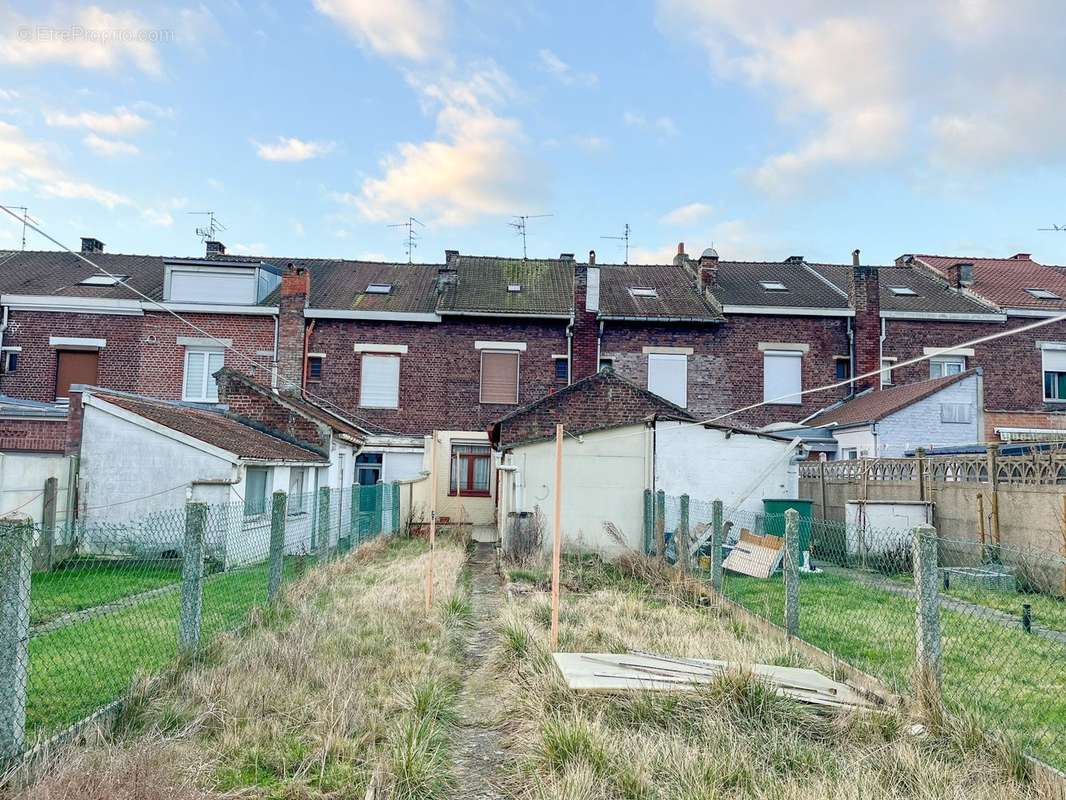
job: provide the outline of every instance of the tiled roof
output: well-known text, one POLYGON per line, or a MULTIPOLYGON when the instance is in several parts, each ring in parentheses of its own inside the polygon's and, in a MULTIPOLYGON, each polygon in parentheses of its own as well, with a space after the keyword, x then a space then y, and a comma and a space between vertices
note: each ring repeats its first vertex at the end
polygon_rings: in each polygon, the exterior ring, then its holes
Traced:
POLYGON ((443 313, 453 312, 518 314, 529 315, 567 315, 572 312, 574 261, 567 259, 528 259, 459 255, 455 263, 457 271, 454 282, 445 285, 439 297, 439 310, 443 313), (508 291, 510 284, 521 287, 518 291, 508 291))
POLYGON ((721 261, 718 266, 717 280, 713 291, 715 296, 725 305, 829 309, 847 310, 849 306, 846 293, 840 291, 803 262, 735 262, 721 261), (768 290, 762 286, 762 282, 779 282, 785 285, 785 290, 768 290))
POLYGON ((842 425, 861 424, 880 420, 951 385, 974 375, 976 370, 971 369, 961 373, 909 384, 904 384, 870 391, 832 407, 808 420, 810 426, 842 425))
POLYGON ((697 290, 694 274, 683 266, 669 265, 600 265, 600 315, 606 317, 708 321, 724 321, 721 312, 697 290), (656 289, 656 297, 636 296, 630 291, 634 286, 656 289))
POLYGON ((968 288, 1002 308, 1019 308, 1057 310, 1066 308, 1066 271, 1039 264, 1024 254, 1009 258, 971 258, 967 257, 918 254, 911 256, 948 279, 953 279, 952 266, 961 263, 973 263, 973 284, 968 288), (1046 289, 1058 294, 1061 299, 1055 300, 1040 299, 1027 292, 1029 288, 1046 289))
POLYGON ((313 463, 327 463, 323 454, 287 441, 246 424, 220 411, 124 394, 114 394, 101 390, 93 390, 93 394, 103 400, 158 424, 234 454, 244 459, 260 461, 291 461, 313 463))
POLYGON ((574 436, 595 431, 638 423, 654 415, 677 420, 691 421, 695 419, 688 411, 647 390, 620 377, 608 368, 514 411, 498 420, 490 427, 490 440, 501 448, 510 447, 518 443, 536 441, 554 436, 554 427, 558 422, 564 424, 567 432, 574 436))
MULTIPOLYGON (((910 312, 963 314, 982 314, 997 313, 996 309, 952 289, 947 285, 911 267, 883 266, 877 268, 880 288, 880 301, 882 310, 910 312), (915 295, 897 294, 891 291, 891 287, 904 287, 914 291, 915 295)), ((853 267, 845 265, 813 264, 812 268, 842 291, 846 292, 848 275, 853 267)))
MULTIPOLYGON (((290 263, 307 268, 311 277, 311 296, 308 304, 310 308, 323 309, 431 313, 435 311, 437 298, 436 289, 437 265, 336 260, 291 259, 264 258, 259 260, 283 269, 290 263), (389 284, 392 290, 387 293, 366 293, 369 284, 389 284)), ((277 305, 279 292, 276 291, 263 300, 266 305, 277 305)), ((214 259, 220 261, 232 260, 228 256, 214 259)))
MULTIPOLYGON (((42 295, 135 300, 141 299, 136 293, 122 284, 111 286, 82 286, 78 283, 86 278, 104 275, 72 254, 59 251, 0 251, 0 293, 7 294, 42 295)), ((94 254, 87 256, 110 274, 127 277, 127 284, 153 299, 163 299, 164 257, 145 255, 104 254, 94 254)))

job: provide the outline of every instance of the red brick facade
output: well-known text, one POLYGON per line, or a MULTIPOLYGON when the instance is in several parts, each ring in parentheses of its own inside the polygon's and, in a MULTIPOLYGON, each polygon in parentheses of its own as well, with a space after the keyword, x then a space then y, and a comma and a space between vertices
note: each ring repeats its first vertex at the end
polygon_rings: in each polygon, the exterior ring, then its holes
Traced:
POLYGON ((55 453, 63 453, 67 430, 67 421, 63 419, 0 419, 0 450, 10 450, 55 453))
POLYGON ((218 375, 219 401, 227 405, 231 413, 257 424, 281 433, 292 439, 323 449, 329 445, 330 436, 327 428, 312 421, 269 396, 269 389, 253 387, 238 378, 227 368, 218 375))
POLYGON ((574 294, 574 322, 571 349, 570 381, 575 382, 596 373, 599 369, 598 322, 596 310, 587 310, 589 269, 598 270, 595 266, 595 252, 590 252, 589 265, 579 264, 575 265, 574 294))
POLYGON ((854 376, 873 375, 865 378, 856 378, 855 391, 871 388, 878 389, 881 383, 877 374, 881 366, 881 327, 879 278, 877 268, 859 264, 859 250, 853 252, 854 261, 848 282, 849 305, 854 309, 854 376))

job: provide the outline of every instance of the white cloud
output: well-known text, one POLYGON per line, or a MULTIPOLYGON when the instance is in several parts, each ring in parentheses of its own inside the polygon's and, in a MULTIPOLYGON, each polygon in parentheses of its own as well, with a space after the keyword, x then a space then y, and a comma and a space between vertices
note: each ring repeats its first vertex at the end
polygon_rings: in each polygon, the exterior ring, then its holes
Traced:
POLYGON ((69 176, 64 170, 54 164, 44 145, 29 139, 16 127, 0 120, 0 189, 30 188, 42 195, 70 199, 88 199, 110 208, 130 202, 126 197, 69 176))
POLYGON ((341 24, 354 39, 363 47, 385 56, 397 56, 417 61, 424 61, 442 49, 447 23, 448 10, 444 0, 332 0, 314 0, 315 9, 341 24))
POLYGON ((113 70, 130 63, 145 73, 158 74, 162 71, 156 42, 167 41, 171 34, 168 30, 153 27, 134 12, 108 12, 97 6, 89 6, 68 15, 57 14, 47 19, 34 19, 0 11, 0 21, 6 33, 0 35, 0 62, 21 66, 33 66, 52 63, 66 64, 86 69, 113 70))
POLYGON ((571 138, 576 146, 589 152, 599 152, 607 149, 610 145, 610 141, 602 136, 590 134, 591 135, 576 135, 571 138))
MULTIPOLYGON (((723 260, 762 260, 771 256, 766 237, 755 232, 748 221, 741 219, 731 219, 722 221, 704 229, 695 235, 689 235, 685 241, 686 251, 690 257, 698 257, 704 248, 713 246, 723 260)), ((651 247, 643 247, 635 246, 630 248, 630 264, 658 264, 671 263, 677 252, 677 241, 672 241, 667 244, 651 247)))
POLYGON ((112 157, 138 155, 140 151, 138 147, 131 143, 119 140, 103 138, 94 133, 90 133, 82 139, 86 146, 99 155, 106 157, 112 157))
POLYGON ((588 87, 592 87, 598 84, 598 77, 596 73, 576 71, 570 65, 549 49, 541 49, 538 54, 540 69, 552 75, 565 85, 588 87))
POLYGON ((519 210, 537 210, 546 196, 546 175, 527 155, 522 127, 516 119, 503 116, 496 110, 515 94, 508 77, 495 65, 489 64, 473 70, 462 80, 448 78, 426 81, 413 77, 408 79, 421 96, 427 112, 436 109, 436 137, 430 141, 402 143, 381 161, 382 176, 365 179, 358 194, 349 193, 337 198, 355 207, 365 219, 382 222, 413 214, 440 225, 467 225, 487 216, 512 214, 519 210))
POLYGON ((664 115, 649 117, 641 113, 628 110, 623 113, 623 123, 629 127, 648 131, 656 134, 662 138, 670 138, 677 135, 678 129, 676 124, 672 117, 664 115))
POLYGON ((279 137, 277 143, 269 144, 252 141, 260 158, 265 160, 272 161, 298 162, 320 157, 326 155, 335 149, 335 143, 326 141, 306 141, 293 137, 279 137))
POLYGON ((46 124, 55 127, 84 128, 101 134, 118 135, 128 135, 138 133, 149 126, 148 120, 124 107, 118 107, 111 113, 103 113, 88 111, 69 113, 61 111, 44 111, 46 124))
POLYGON ((662 216, 661 221, 667 224, 679 226, 691 225, 707 218, 713 211, 713 207, 705 203, 699 202, 693 202, 674 209, 662 216))
POLYGON ((9 102, 17 99, 21 96, 17 91, 13 90, 0 89, 0 101, 9 102))
POLYGON ((238 255, 267 255, 268 248, 266 244, 259 242, 245 244, 243 243, 236 243, 226 249, 232 253, 238 255))
POLYGON ((162 209, 144 208, 141 213, 142 218, 149 224, 164 227, 172 227, 174 220, 172 215, 168 210, 162 209))

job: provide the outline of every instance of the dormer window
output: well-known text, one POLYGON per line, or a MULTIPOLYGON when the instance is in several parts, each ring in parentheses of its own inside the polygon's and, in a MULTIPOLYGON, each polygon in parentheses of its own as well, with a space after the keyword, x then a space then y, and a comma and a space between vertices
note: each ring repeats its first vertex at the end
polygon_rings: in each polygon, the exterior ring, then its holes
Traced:
POLYGON ((776 292, 788 291, 787 286, 781 282, 777 281, 761 281, 760 284, 764 290, 776 292))
POLYGON ((917 296, 917 292, 912 288, 904 286, 888 286, 889 289, 894 296, 917 296))
POLYGON ((512 283, 514 284, 508 284, 507 291, 513 293, 522 292, 522 284, 512 283))
POLYGON ((176 260, 165 262, 164 298, 167 302, 218 305, 253 305, 262 302, 277 290, 281 281, 281 269, 264 262, 255 263, 230 261, 219 258, 213 258, 209 261, 176 260))
POLYGON ((78 285, 85 286, 115 286, 127 280, 129 276, 125 275, 110 275, 100 274, 90 276, 80 281, 78 285))
POLYGON ((649 287, 630 287, 629 290, 630 294, 634 297, 658 298, 657 289, 649 287))
POLYGON ((366 293, 371 294, 391 294, 392 288, 392 284, 388 283, 370 283, 366 289, 366 293))
POLYGON ((1035 298, 1047 300, 1061 300, 1062 298, 1059 294, 1043 288, 1027 288, 1024 290, 1035 298))

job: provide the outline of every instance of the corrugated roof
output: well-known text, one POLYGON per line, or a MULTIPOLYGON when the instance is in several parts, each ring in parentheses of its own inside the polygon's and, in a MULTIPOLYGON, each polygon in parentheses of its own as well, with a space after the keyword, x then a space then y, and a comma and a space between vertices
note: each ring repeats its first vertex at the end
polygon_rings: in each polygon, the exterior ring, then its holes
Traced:
POLYGON ((92 394, 103 400, 170 429, 225 450, 245 459, 260 461, 292 461, 314 463, 326 463, 326 459, 321 453, 285 440, 253 427, 219 411, 124 394, 115 394, 95 389, 92 394))
MULTIPOLYGON (((996 313, 996 309, 952 289, 947 285, 911 267, 883 266, 877 268, 880 288, 880 301, 882 310, 911 312, 965 314, 983 314, 996 313), (913 295, 897 294, 892 291, 892 287, 901 287, 915 291, 913 295)), ((847 265, 811 264, 812 268, 842 291, 847 292, 847 280, 852 267, 847 265)))
POLYGON ((1002 308, 1017 308, 1059 310, 1066 309, 1066 271, 1037 263, 1024 253, 1010 258, 974 258, 962 256, 952 256, 917 254, 912 256, 949 280, 953 280, 952 267, 960 262, 973 264, 973 282, 969 289, 1002 308), (1058 294, 1060 299, 1040 299, 1027 292, 1029 288, 1046 289, 1058 294))
POLYGON ((721 312, 698 291, 694 274, 684 266, 670 265, 605 265, 600 265, 600 316, 648 319, 675 319, 699 321, 724 321, 721 312), (635 287, 656 289, 656 297, 637 296, 630 290, 635 287))
POLYGON ((457 272, 454 281, 445 285, 439 297, 438 309, 442 313, 455 312, 536 315, 570 315, 573 303, 574 260, 565 259, 527 259, 481 256, 459 255, 455 263, 457 272), (514 285, 521 288, 517 291, 509 291, 508 287, 514 285))
POLYGON ((869 391, 828 409, 807 421, 809 425, 814 426, 863 424, 880 420, 951 385, 974 375, 977 370, 971 369, 961 373, 909 384, 905 384, 869 391))
POLYGON ((715 296, 725 305, 828 309, 846 310, 849 306, 846 292, 842 293, 806 264, 802 262, 739 262, 721 261, 718 266, 717 281, 713 291, 715 296), (778 282, 785 285, 785 290, 772 290, 761 286, 765 283, 778 282))

